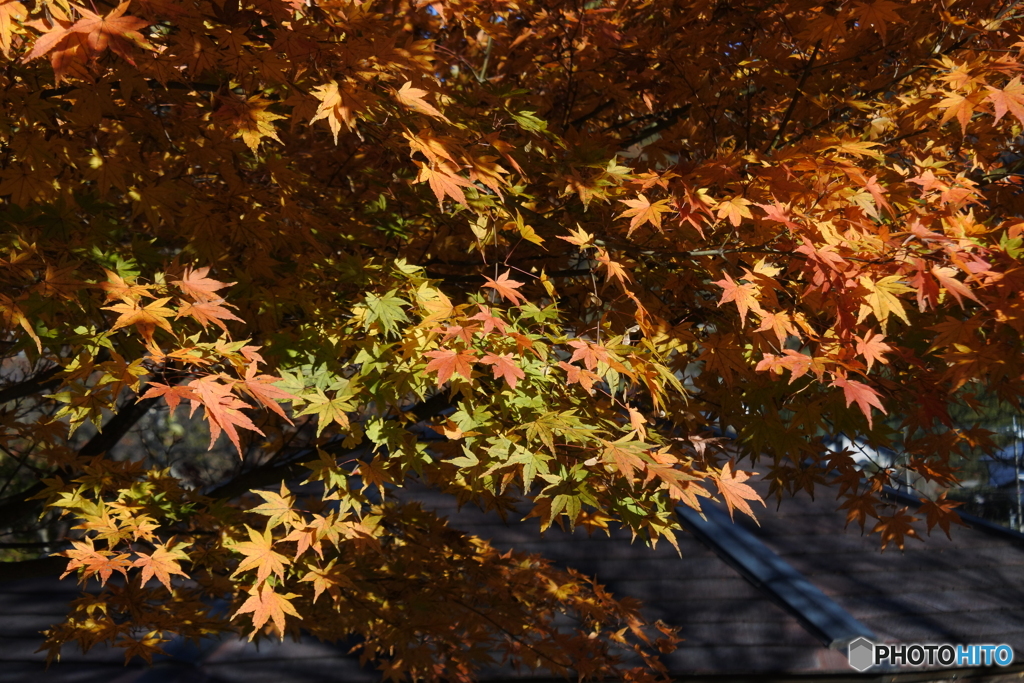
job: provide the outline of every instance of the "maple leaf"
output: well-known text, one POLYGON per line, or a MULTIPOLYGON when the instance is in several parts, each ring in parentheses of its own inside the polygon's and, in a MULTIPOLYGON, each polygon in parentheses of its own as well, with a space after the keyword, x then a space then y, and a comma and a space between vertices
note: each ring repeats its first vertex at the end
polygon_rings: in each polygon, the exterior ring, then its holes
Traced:
POLYGON ((232 574, 234 576, 254 568, 257 572, 256 585, 263 584, 272 573, 283 581, 285 565, 292 564, 289 559, 273 550, 274 541, 269 528, 262 534, 246 525, 250 540, 236 543, 231 547, 234 551, 243 555, 243 559, 232 574))
POLYGON ((987 85, 989 93, 987 99, 993 103, 995 123, 999 122, 1008 110, 1019 122, 1024 123, 1024 87, 1019 76, 1016 76, 1005 86, 1001 90, 987 85))
POLYGON ((251 512, 269 517, 266 527, 268 532, 280 524, 290 528, 299 524, 301 519, 294 509, 294 496, 290 495, 285 482, 281 482, 280 493, 262 490, 252 491, 263 498, 265 502, 249 510, 251 512))
POLYGON ((886 365, 888 361, 882 354, 893 350, 890 346, 884 343, 884 335, 876 334, 872 331, 868 331, 862 339, 859 335, 855 337, 857 344, 856 349, 857 353, 863 356, 867 362, 867 368, 869 372, 874 362, 878 362, 886 365))
POLYGON ((878 409, 884 414, 888 414, 880 399, 881 394, 871 387, 861 382, 837 376, 831 385, 843 389, 847 408, 855 401, 865 416, 871 429, 872 425, 871 406, 878 409))
POLYGON ((83 540, 71 540, 73 548, 58 554, 70 559, 66 569, 60 578, 62 579, 77 568, 84 568, 83 579, 87 579, 96 574, 100 575, 101 585, 106 583, 115 570, 127 578, 127 568, 131 565, 128 554, 119 554, 105 550, 95 550, 92 538, 87 537, 83 540))
POLYGON ((426 365, 425 372, 437 371, 437 387, 443 385, 452 375, 456 373, 471 381, 472 367, 473 363, 477 362, 477 357, 472 350, 462 350, 457 352, 448 348, 426 352, 425 355, 433 359, 426 365))
POLYGON ((884 45, 887 38, 887 23, 907 23, 897 12, 902 6, 889 0, 875 0, 871 2, 858 2, 854 4, 853 14, 863 26, 870 26, 880 35, 884 45))
POLYGON ((247 367, 244 379, 239 386, 248 394, 261 404, 274 412, 291 424, 291 420, 287 416, 277 401, 282 400, 298 401, 298 397, 274 385, 282 380, 278 377, 265 374, 258 374, 257 366, 254 361, 247 367))
POLYGON ((637 471, 643 471, 648 462, 639 456, 650 447, 648 444, 635 440, 632 433, 614 442, 599 440, 603 448, 601 456, 604 461, 612 466, 629 482, 631 486, 635 484, 637 471))
POLYGON ((588 370, 596 370, 598 362, 603 362, 608 363, 610 359, 606 348, 598 344, 595 344, 582 339, 571 339, 566 344, 574 349, 574 350, 569 362, 573 363, 577 361, 582 361, 588 370))
POLYGON ((138 31, 150 23, 137 17, 123 15, 131 2, 126 1, 121 3, 107 15, 101 16, 77 5, 74 7, 83 17, 69 27, 56 26, 35 41, 32 51, 24 58, 27 62, 42 56, 55 49, 60 50, 63 42, 65 48, 70 46, 67 40, 75 38, 74 34, 83 34, 85 42, 93 57, 97 57, 108 48, 133 65, 134 63, 129 49, 133 45, 154 49, 138 31))
POLYGON ((558 236, 558 238, 581 248, 593 247, 594 235, 588 233, 577 226, 577 230, 570 230, 570 236, 558 236))
POLYGON ((341 597, 338 587, 349 587, 353 585, 351 580, 346 576, 342 568, 334 566, 338 559, 334 558, 324 567, 311 567, 309 572, 299 581, 312 583, 314 590, 313 602, 315 603, 321 594, 326 591, 337 600, 341 597))
POLYGON ((505 334, 507 329, 507 324, 500 318, 491 313, 491 308, 480 304, 478 313, 468 319, 471 320, 479 320, 483 325, 482 334, 487 335, 496 329, 501 334, 505 334))
POLYGON ((176 319, 187 316, 191 317, 197 321, 205 328, 208 324, 213 323, 227 333, 227 328, 223 321, 230 320, 241 322, 246 322, 235 315, 224 306, 230 306, 221 299, 201 301, 195 303, 183 301, 175 317, 176 319))
POLYGON ((715 478, 716 485, 726 504, 731 518, 733 518, 734 510, 738 510, 750 517, 759 524, 747 501, 754 501, 764 503, 760 496, 747 484, 743 483, 753 475, 758 473, 735 470, 733 462, 729 462, 723 467, 719 476, 715 478))
POLYGON ((203 406, 209 419, 211 437, 210 444, 211 448, 223 429, 242 458, 242 452, 236 426, 264 435, 262 431, 254 425, 250 419, 239 411, 249 406, 233 394, 231 385, 220 382, 218 376, 207 376, 192 381, 188 385, 197 397, 191 399, 191 413, 194 413, 199 405, 203 406))
POLYGON ((621 263, 612 260, 607 251, 602 248, 598 250, 596 256, 600 265, 606 269, 606 282, 610 281, 614 278, 619 284, 624 290, 627 282, 631 281, 632 277, 624 268, 621 263))
POLYGON ((449 120, 437 109, 432 105, 423 99, 428 93, 424 90, 419 88, 413 87, 411 81, 407 81, 400 89, 394 92, 396 99, 402 104, 418 112, 447 121, 449 120))
POLYGON ((479 362, 493 366, 492 369, 494 380, 503 377, 513 391, 516 389, 517 381, 524 378, 525 374, 523 370, 519 368, 511 354, 505 354, 497 355, 489 353, 479 360, 479 362))
MULTIPOLYGON (((632 217, 627 234, 627 239, 638 228, 648 222, 660 231, 662 227, 662 214, 671 212, 673 209, 668 205, 669 200, 658 200, 652 205, 645 195, 641 193, 636 200, 619 200, 631 208, 623 212, 619 217, 632 217)), ((568 241, 572 240, 562 237, 568 241)))
POLYGON ((735 303, 740 314, 741 325, 745 325, 745 320, 748 310, 753 310, 760 314, 764 313, 756 297, 758 289, 756 285, 751 283, 739 284, 733 280, 728 274, 724 274, 724 279, 713 283, 723 288, 724 292, 718 306, 731 302, 735 303))
POLYGON ((347 413, 356 409, 356 405, 352 401, 353 396, 347 392, 339 392, 332 398, 328 397, 322 390, 317 389, 316 394, 311 396, 307 395, 303 397, 309 404, 296 416, 311 415, 316 415, 318 419, 317 432, 318 437, 326 427, 332 423, 336 423, 346 430, 350 428, 350 423, 347 413))
POLYGON ((588 392, 592 392, 594 383, 601 381, 601 377, 579 366, 569 364, 564 361, 560 361, 558 366, 567 372, 567 380, 570 385, 578 383, 588 392))
POLYGON ((24 19, 26 15, 26 10, 23 4, 14 0, 8 0, 0 5, 0 50, 6 58, 10 58, 11 39, 15 22, 24 19))
POLYGON ((141 285, 127 282, 116 273, 106 269, 104 269, 108 279, 107 282, 99 283, 98 287, 106 292, 106 302, 121 299, 125 301, 139 300, 143 296, 153 297, 150 291, 153 287, 149 285, 141 285))
POLYGON ((930 535, 933 529, 937 525, 941 528, 948 538, 951 538, 950 529, 950 524, 954 523, 963 526, 968 526, 960 517, 955 508, 961 506, 962 502, 947 500, 947 494, 944 490, 935 500, 924 498, 918 512, 926 514, 927 531, 930 535))
POLYGON ((159 327, 172 334, 173 330, 167 318, 175 314, 174 310, 164 306, 170 299, 169 297, 156 300, 142 307, 137 301, 131 300, 104 308, 121 314, 111 329, 116 330, 130 325, 134 325, 149 347, 156 347, 153 337, 156 328, 159 327))
POLYGON ((501 297, 508 300, 514 305, 518 305, 526 301, 525 297, 517 290, 526 283, 514 280, 509 278, 510 270, 506 270, 496 281, 488 277, 483 287, 494 289, 501 297))
POLYGON ((764 210, 766 214, 765 218, 782 224, 789 228, 799 228, 798 224, 792 221, 789 215, 789 207, 776 201, 772 204, 764 204, 756 203, 755 205, 764 210))
POLYGON ((734 197, 726 201, 719 203, 716 209, 719 219, 728 219, 731 224, 735 227, 739 226, 743 218, 754 218, 749 208, 751 202, 742 197, 734 197))
POLYGON ((250 590, 250 596, 232 616, 234 618, 241 614, 252 613, 254 631, 249 636, 250 642, 260 628, 270 619, 278 633, 283 637, 286 620, 286 615, 302 618, 290 601, 299 596, 293 593, 279 594, 268 584, 263 584, 261 589, 258 584, 250 590))
POLYGON ((122 633, 120 639, 114 644, 125 649, 125 666, 129 664, 132 658, 137 656, 143 658, 147 663, 152 664, 152 656, 155 654, 168 655, 159 645, 169 640, 161 636, 161 631, 151 631, 141 638, 134 638, 122 633))
POLYGON ((880 517, 871 533, 880 533, 883 551, 891 544, 895 544, 903 551, 906 536, 922 540, 911 524, 919 519, 907 513, 908 507, 903 507, 889 516, 880 517))
POLYGON ((148 389, 140 398, 144 400, 163 396, 171 412, 175 411, 181 400, 190 400, 194 401, 199 400, 199 396, 188 386, 178 385, 167 385, 157 382, 149 382, 148 389))
POLYGON ((898 275, 890 275, 875 281, 866 276, 862 276, 858 282, 869 292, 864 296, 864 303, 861 307, 858 322, 864 321, 868 314, 873 314, 882 326, 884 332, 890 313, 894 313, 909 326, 910 322, 903 306, 897 295, 911 291, 911 288, 901 283, 902 277, 898 275))
POLYGON ((966 134, 966 128, 980 99, 981 92, 965 96, 958 93, 952 93, 934 105, 935 108, 945 110, 940 123, 944 124, 954 118, 958 121, 962 132, 966 134))
POLYGON ((327 84, 313 88, 312 93, 321 102, 310 124, 325 118, 333 134, 335 143, 337 145, 342 123, 350 131, 354 131, 356 127, 357 116, 361 111, 365 111, 367 106, 360 93, 347 82, 343 86, 339 86, 338 81, 332 80, 327 84))
POLYGON ((148 555, 141 553, 132 565, 141 568, 140 585, 144 586, 150 579, 155 578, 167 588, 168 592, 172 590, 170 579, 171 574, 181 575, 188 578, 188 574, 182 570, 179 564, 180 560, 189 560, 188 555, 182 550, 190 544, 175 543, 174 538, 167 542, 156 544, 154 551, 148 555))
POLYGON ((443 208, 443 199, 448 196, 461 205, 466 206, 466 198, 461 187, 472 187, 472 182, 458 175, 457 171, 448 164, 441 165, 434 167, 418 161, 419 172, 416 181, 418 183, 427 182, 437 198, 439 207, 443 208))
POLYGON ((180 280, 172 280, 171 284, 176 286, 189 297, 198 302, 223 301, 223 297, 217 293, 221 289, 238 284, 233 282, 226 283, 208 277, 210 267, 186 268, 180 280))
POLYGON ((975 294, 963 283, 953 277, 957 274, 956 269, 945 267, 936 267, 932 266, 931 273, 942 287, 946 289, 957 301, 962 309, 964 305, 962 297, 966 297, 978 303, 981 303, 975 294))

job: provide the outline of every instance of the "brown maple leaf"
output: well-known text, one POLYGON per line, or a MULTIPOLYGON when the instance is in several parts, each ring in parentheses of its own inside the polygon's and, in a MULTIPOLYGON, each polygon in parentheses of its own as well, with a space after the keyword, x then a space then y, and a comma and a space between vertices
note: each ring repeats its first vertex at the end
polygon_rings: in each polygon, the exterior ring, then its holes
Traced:
POLYGON ((880 517, 871 533, 880 533, 883 551, 891 544, 895 544, 902 550, 904 550, 905 538, 909 536, 923 541, 911 525, 919 519, 907 513, 908 508, 904 507, 894 512, 891 516, 880 517))

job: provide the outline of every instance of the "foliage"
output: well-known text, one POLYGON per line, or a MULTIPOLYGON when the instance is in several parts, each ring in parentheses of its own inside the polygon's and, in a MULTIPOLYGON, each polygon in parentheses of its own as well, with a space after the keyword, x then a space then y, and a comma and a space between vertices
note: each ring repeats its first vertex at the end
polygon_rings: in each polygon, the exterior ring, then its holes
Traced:
MULTIPOLYGON (((777 496, 835 481, 849 518, 899 546, 924 520, 880 502, 881 487, 908 472, 945 486, 955 484, 954 458, 989 435, 954 423, 949 408, 986 392, 1015 407, 1022 393, 1021 136, 1024 117, 1020 4, 1004 0, 750 0, 594 0, 142 0, 85 7, 66 0, 5 0, 0 5, 2 287, 4 511, 31 509, 30 498, 73 526, 66 571, 109 582, 49 633, 48 648, 111 641, 146 659, 176 633, 190 638, 239 628, 254 637, 302 628, 330 641, 358 635, 362 654, 392 678, 469 678, 494 649, 525 665, 604 677, 618 664, 613 643, 637 648, 650 668, 670 642, 587 580, 461 534, 396 493, 410 478, 486 508, 510 509, 522 501, 543 526, 623 524, 645 539, 674 541, 675 507, 721 496, 731 511, 753 512, 744 459, 765 474, 777 496), (183 473, 139 449, 116 456, 118 443, 149 411, 184 411, 184 403, 241 457, 221 478, 183 473), (902 452, 901 467, 862 473, 847 452, 826 449, 822 437, 841 433, 902 452), (555 628, 562 611, 577 617, 571 632, 555 628)), ((952 503, 924 505, 927 527, 950 528, 952 503)))

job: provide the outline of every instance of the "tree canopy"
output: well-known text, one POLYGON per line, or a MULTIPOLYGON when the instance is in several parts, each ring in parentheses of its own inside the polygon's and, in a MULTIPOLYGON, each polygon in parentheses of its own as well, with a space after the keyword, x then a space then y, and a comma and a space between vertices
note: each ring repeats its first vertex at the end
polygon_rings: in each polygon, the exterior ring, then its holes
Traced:
POLYGON ((1021 150, 1024 115, 1022 4, 1011 0, 132 0, 124 2, 0 1, 0 306, 1 511, 9 538, 34 540, 39 524, 64 524, 61 570, 105 583, 48 632, 47 648, 113 642, 132 656, 152 657, 168 639, 238 630, 252 638, 303 630, 330 641, 354 638, 388 678, 467 678, 496 651, 526 666, 610 676, 623 644, 644 654, 649 675, 674 637, 582 577, 458 532, 396 491, 412 479, 473 504, 594 530, 621 523, 646 540, 672 543, 680 527, 673 509, 720 498, 731 511, 755 515, 759 498, 745 482, 756 470, 777 497, 834 484, 849 521, 893 545, 955 519, 954 503, 932 496, 915 513, 880 500, 884 485, 909 477, 953 486, 957 455, 990 441, 986 431, 954 422, 949 411, 988 392, 1014 407, 1024 393, 1021 150), (236 461, 215 472, 122 440, 148 414, 184 421, 186 412, 203 420, 212 448, 226 443, 236 461), (894 466, 867 471, 825 441, 837 433, 900 453, 894 466), (562 612, 575 616, 574 629, 556 627, 562 612))

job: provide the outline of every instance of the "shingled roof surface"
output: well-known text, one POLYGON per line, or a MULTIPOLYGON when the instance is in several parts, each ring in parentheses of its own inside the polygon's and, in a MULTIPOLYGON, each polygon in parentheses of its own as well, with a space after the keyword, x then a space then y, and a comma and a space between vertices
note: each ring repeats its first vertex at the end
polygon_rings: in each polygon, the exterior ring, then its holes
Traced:
MULTIPOLYGON (((758 512, 759 525, 738 518, 739 532, 714 523, 724 515, 708 515, 708 525, 679 537, 681 559, 667 542, 653 549, 631 542, 628 532, 616 531, 609 537, 553 529, 540 536, 536 520, 507 522, 471 507, 458 510, 450 498, 419 491, 415 497, 450 519, 453 526, 491 540, 497 548, 539 553, 558 563, 594 575, 615 594, 642 599, 648 616, 680 627, 684 642, 665 661, 677 676, 706 676, 725 680, 854 676, 842 649, 816 626, 827 620, 823 631, 864 628, 880 642, 1008 643, 1024 659, 1024 536, 982 528, 957 528, 951 541, 938 531, 924 542, 909 540, 906 550, 878 551, 878 536, 862 535, 856 524, 847 529, 827 489, 814 501, 804 495, 758 512)), ((40 578, 0 584, 0 681, 128 683, 358 681, 379 681, 378 673, 360 669, 345 649, 312 641, 252 644, 235 640, 209 641, 201 647, 175 642, 166 647, 170 655, 151 668, 140 664, 124 669, 121 649, 99 648, 84 656, 70 649, 59 663, 44 671, 42 654, 33 653, 40 640, 37 632, 57 620, 78 592, 72 581, 40 578)), ((970 674, 1020 680, 1019 666, 1008 670, 957 672, 960 678, 970 674)), ((506 678, 510 672, 498 668, 484 676, 506 678)), ((924 679, 933 680, 955 672, 937 671, 924 679)))

